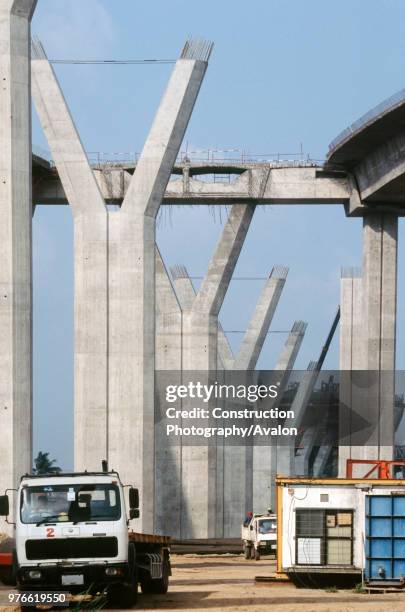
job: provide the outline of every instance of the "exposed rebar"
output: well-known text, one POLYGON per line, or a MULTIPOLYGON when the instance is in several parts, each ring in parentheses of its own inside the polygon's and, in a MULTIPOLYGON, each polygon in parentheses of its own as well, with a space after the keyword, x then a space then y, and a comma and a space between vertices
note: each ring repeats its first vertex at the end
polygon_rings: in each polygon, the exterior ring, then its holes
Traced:
POLYGON ((269 276, 276 279, 281 280, 285 280, 287 277, 289 270, 289 268, 285 266, 274 266, 269 276))
POLYGON ((40 40, 37 36, 33 36, 31 40, 31 54, 33 59, 42 60, 47 59, 47 57, 43 46, 41 41, 40 40))
POLYGON ((294 333, 304 334, 306 330, 308 324, 306 322, 302 321, 295 321, 292 327, 291 332, 294 333))
POLYGON ((187 270, 185 266, 180 264, 178 264, 171 267, 170 266, 170 271, 173 279, 176 280, 182 278, 189 278, 189 276, 187 270))
POLYGON ((207 62, 209 60, 214 44, 212 41, 201 39, 190 39, 186 41, 181 54, 179 58, 186 59, 197 60, 207 62))
POLYGON ((362 269, 359 267, 342 267, 341 270, 341 278, 361 278, 362 276, 362 269))

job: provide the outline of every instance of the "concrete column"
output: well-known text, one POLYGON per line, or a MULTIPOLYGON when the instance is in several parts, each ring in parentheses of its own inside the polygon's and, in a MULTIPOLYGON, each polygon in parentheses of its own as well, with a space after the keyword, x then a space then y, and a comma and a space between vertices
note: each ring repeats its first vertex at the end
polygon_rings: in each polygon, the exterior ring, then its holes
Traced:
MULTIPOLYGON (((222 365, 218 361, 218 315, 247 233, 254 211, 254 205, 233 205, 205 277, 190 309, 183 311, 183 362, 187 370, 198 372, 202 383, 209 384, 214 381, 217 372, 222 365)), ((183 446, 182 473, 184 520, 182 538, 200 538, 213 537, 221 530, 223 509, 222 504, 223 498, 218 492, 223 489, 217 478, 222 478, 222 468, 218 469, 218 458, 216 442, 209 438, 206 446, 183 446)))
POLYGON ((321 440, 321 444, 318 451, 313 463, 313 476, 317 478, 325 477, 325 472, 333 447, 330 438, 327 433, 325 439, 321 440))
MULTIPOLYGON (((284 424, 287 427, 295 427, 299 430, 301 428, 305 413, 313 391, 319 372, 317 368, 317 362, 311 361, 303 375, 302 379, 299 384, 291 406, 291 410, 294 414, 294 418, 286 420, 284 424)), ((277 449, 277 471, 278 475, 289 476, 293 476, 296 474, 295 463, 295 443, 292 441, 290 445, 280 444, 277 449)))
POLYGON ((156 274, 156 370, 181 370, 182 366, 182 320, 180 304, 177 299, 176 294, 160 252, 157 246, 155 252, 156 260, 155 268, 156 274))
POLYGON ((288 267, 278 266, 273 268, 267 281, 263 289, 254 313, 242 342, 239 352, 235 359, 233 366, 233 370, 250 370, 255 368, 274 315, 288 274, 288 267))
POLYGON ((194 53, 187 53, 177 62, 138 163, 120 211, 116 217, 111 216, 110 233, 110 275, 117 279, 117 285, 110 288, 110 368, 115 374, 110 377, 109 394, 109 452, 111 463, 118 470, 125 481, 138 483, 142 492, 141 497, 142 526, 145 531, 153 531, 154 487, 153 478, 154 448, 155 288, 155 220, 162 199, 206 70, 207 62, 191 59, 194 53))
MULTIPOLYGON (((31 272, 32 260, 31 224, 32 218, 31 130, 30 59, 30 24, 37 0, 3 0, 0 5, 0 139, 0 331, 0 454, 1 458, 0 491, 18 486, 21 475, 32 470, 32 312, 31 308, 32 282, 31 272)), ((10 532, 10 527, 0 518, 0 531, 10 532)))
POLYGON ((297 476, 309 476, 310 457, 317 439, 317 435, 318 431, 315 426, 310 426, 305 429, 300 442, 299 450, 296 457, 295 466, 295 472, 297 476))
MULTIPOLYGON (((238 355, 234 358, 226 336, 218 322, 218 369, 245 371, 249 369, 254 370, 261 351, 283 289, 288 272, 288 268, 278 266, 273 269, 262 291, 240 349, 238 355)), ((246 498, 245 483, 252 479, 252 472, 249 477, 245 473, 247 464, 246 451, 249 455, 251 450, 244 446, 224 445, 220 452, 217 447, 217 471, 223 473, 223 482, 218 482, 219 474, 217 474, 217 488, 219 492, 217 498, 224 496, 222 526, 219 530, 224 537, 237 537, 240 529, 240 518, 246 510, 246 498), (219 464, 223 460, 221 470, 219 464)), ((185 311, 192 308, 196 292, 185 266, 174 266, 172 272, 176 291, 182 307, 185 311)), ((253 467, 250 461, 250 473, 253 467)))
MULTIPOLYGON (((253 512, 265 512, 268 507, 274 508, 275 500, 275 489, 274 482, 277 472, 277 441, 273 440, 271 445, 267 446, 262 444, 255 445, 253 449, 253 512)), ((279 385, 279 390, 278 397, 271 402, 270 408, 280 404, 284 392, 287 386, 290 375, 306 332, 307 324, 302 321, 297 321, 293 324, 275 368, 275 379, 279 385)))
POLYGON ((101 460, 108 457, 107 413, 108 409, 108 252, 108 213, 94 175, 89 165, 87 157, 54 72, 40 43, 33 42, 32 89, 37 112, 71 208, 74 220, 74 326, 75 331, 74 354, 75 461, 75 470, 101 470, 101 460))
MULTIPOLYGON (((341 440, 350 440, 351 416, 350 418, 351 406, 356 411, 356 406, 361 399, 358 393, 359 389, 352 384, 351 371, 367 370, 367 359, 366 348, 364 340, 365 316, 363 309, 361 268, 343 268, 341 274, 341 289, 340 302, 341 308, 339 358, 340 379, 339 396, 340 401, 339 436, 341 440)), ((338 473, 340 477, 346 477, 346 462, 349 457, 364 458, 367 454, 363 447, 339 444, 338 473)))
MULTIPOLYGON (((159 389, 165 382, 165 371, 169 371, 170 384, 180 384, 182 375, 182 313, 164 263, 158 248, 156 247, 156 361, 156 384, 159 389)), ((181 500, 181 445, 170 444, 166 432, 167 419, 158 404, 159 416, 155 426, 155 532, 180 538, 181 517, 182 513, 181 500)))
MULTIPOLYGON (((224 448, 224 537, 239 537, 241 517, 251 508, 251 484, 253 477, 253 455, 251 446, 230 444, 225 443, 224 448)), ((237 355, 233 364, 233 370, 240 372, 238 376, 242 377, 244 371, 255 369, 283 290, 288 272, 286 267, 279 266, 273 268, 264 286, 237 355)), ((241 402, 240 408, 242 409, 246 406, 241 402)), ((254 382, 250 379, 248 384, 254 382)))
POLYGON ((363 305, 367 334, 366 338, 367 368, 370 374, 367 397, 367 404, 371 421, 378 424, 374 432, 370 434, 366 449, 369 458, 392 459, 394 450, 394 414, 395 368, 396 316, 397 290, 397 255, 398 221, 397 215, 388 213, 371 213, 364 217, 363 228, 363 305))
MULTIPOLYGON (((186 268, 184 265, 176 265, 171 268, 172 276, 176 293, 183 311, 186 311, 191 309, 197 293, 186 268)), ((228 340, 220 322, 218 320, 218 365, 219 369, 232 369, 234 361, 233 353, 228 340)))
MULTIPOLYGON (((99 291, 101 302, 107 285, 106 305, 107 317, 100 324, 99 331, 102 337, 106 334, 106 352, 101 340, 94 349, 98 354, 90 362, 95 366, 99 356, 102 364, 106 356, 106 374, 92 371, 88 377, 103 389, 107 388, 103 414, 97 415, 97 422, 107 422, 104 448, 111 467, 118 470, 124 482, 140 487, 141 505, 141 518, 135 528, 153 531, 154 501, 154 408, 155 300, 155 219, 204 76, 212 45, 187 43, 175 67, 127 191, 121 210, 107 215, 107 235, 103 221, 105 210, 104 202, 94 203, 94 214, 99 231, 93 237, 87 224, 85 232, 75 228, 75 236, 86 235, 88 241, 78 259, 81 270, 75 274, 85 279, 79 287, 75 309, 86 308, 86 302, 90 300, 92 313, 101 306, 94 298, 99 291), (106 254, 106 267, 100 265, 100 275, 86 275, 86 254, 90 254, 96 241, 100 241, 100 251, 106 254)), ((65 191, 69 192, 69 181, 74 182, 74 190, 87 205, 88 189, 92 201, 94 177, 89 166, 85 174, 82 148, 71 118, 67 112, 61 95, 54 97, 56 80, 44 55, 33 68, 44 103, 41 120, 45 127, 49 123, 47 136, 56 162, 63 160, 70 170, 67 177, 62 171, 61 178, 65 191), (62 113, 62 127, 60 116, 56 109, 62 113)), ((77 330, 75 351, 80 351, 77 334, 91 337, 88 315, 77 330)), ((85 436, 77 431, 78 440, 83 440, 85 436)), ((97 460, 102 459, 99 449, 97 460)))

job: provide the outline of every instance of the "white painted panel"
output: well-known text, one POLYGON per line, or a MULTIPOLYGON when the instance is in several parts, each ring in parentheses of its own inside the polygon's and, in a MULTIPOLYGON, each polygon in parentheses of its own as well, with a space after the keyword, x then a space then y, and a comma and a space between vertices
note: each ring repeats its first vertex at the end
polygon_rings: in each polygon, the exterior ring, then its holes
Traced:
POLYGON ((321 538, 298 538, 297 542, 298 546, 298 564, 311 565, 315 564, 319 565, 321 562, 321 538))

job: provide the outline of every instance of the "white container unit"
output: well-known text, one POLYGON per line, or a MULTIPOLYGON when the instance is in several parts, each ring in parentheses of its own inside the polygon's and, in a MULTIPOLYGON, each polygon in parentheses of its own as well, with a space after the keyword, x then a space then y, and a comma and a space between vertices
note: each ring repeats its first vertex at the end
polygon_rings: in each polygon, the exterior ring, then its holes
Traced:
POLYGON ((278 549, 277 571, 291 575, 342 574, 364 576, 366 582, 391 583, 401 584, 405 579, 405 480, 336 479, 277 478, 277 501, 278 549))

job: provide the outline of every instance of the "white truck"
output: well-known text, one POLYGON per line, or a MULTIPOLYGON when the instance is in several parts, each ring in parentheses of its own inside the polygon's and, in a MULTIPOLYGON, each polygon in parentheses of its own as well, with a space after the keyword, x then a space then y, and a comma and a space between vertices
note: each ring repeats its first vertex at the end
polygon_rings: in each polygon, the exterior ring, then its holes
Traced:
MULTIPOLYGON (((15 515, 15 538, 16 546, 13 556, 13 569, 17 586, 21 592, 56 591, 75 593, 103 594, 110 606, 127 608, 135 605, 139 582, 143 593, 167 593, 170 573, 170 537, 135 533, 127 528, 131 519, 139 518, 139 496, 137 488, 129 487, 129 513, 127 518, 124 489, 118 474, 103 467, 105 471, 22 477, 16 497, 17 501, 15 515)), ((10 505, 8 494, 0 497, 0 515, 8 518, 10 505)))
POLYGON ((277 551, 277 520, 275 514, 267 513, 269 514, 255 514, 243 523, 241 538, 242 536, 244 554, 246 559, 251 559, 260 560, 261 554, 267 554, 276 555, 277 551))

